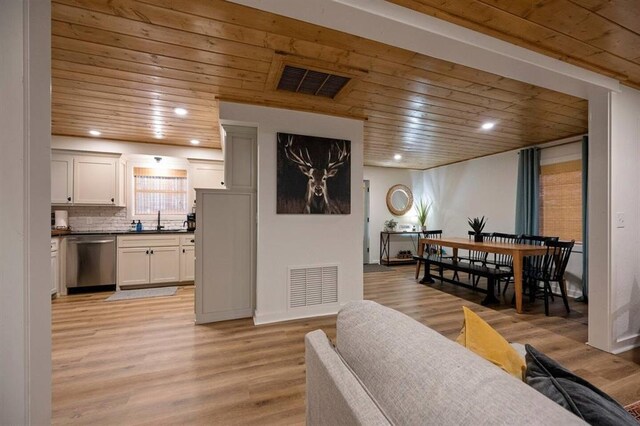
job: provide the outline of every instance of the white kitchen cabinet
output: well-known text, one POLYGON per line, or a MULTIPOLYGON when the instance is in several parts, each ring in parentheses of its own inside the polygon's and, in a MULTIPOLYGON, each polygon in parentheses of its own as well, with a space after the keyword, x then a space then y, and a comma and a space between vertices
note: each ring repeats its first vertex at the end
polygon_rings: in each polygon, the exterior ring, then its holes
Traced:
POLYGON ((257 128, 229 126, 224 125, 224 180, 226 188, 234 191, 255 192, 257 187, 257 128))
POLYGON ((90 155, 77 153, 73 151, 61 151, 53 150, 51 164, 51 202, 55 205, 97 205, 126 206, 126 162, 118 155, 90 155))
POLYGON ((51 204, 71 204, 73 201, 73 156, 69 155, 52 153, 51 162, 51 204))
POLYGON ((92 156, 78 156, 74 158, 74 192, 73 203, 81 204, 116 205, 116 199, 118 160, 112 157, 92 156))
POLYGON ((144 285, 150 283, 150 255, 149 248, 134 247, 132 248, 119 248, 117 259, 117 278, 119 286, 144 285))
POLYGON ((195 267, 195 261, 192 257, 191 265, 185 264, 182 255, 183 241, 186 249, 190 243, 193 249, 193 235, 166 234, 156 235, 128 235, 118 237, 117 281, 118 287, 149 286, 167 283, 176 283, 193 281, 193 278, 183 279, 183 268, 190 267, 192 272, 195 267))
POLYGON ((190 168, 190 178, 191 196, 195 205, 195 188, 221 189, 225 188, 224 179, 224 162, 219 161, 189 160, 190 168))
POLYGON ((195 254, 194 235, 189 237, 183 237, 181 241, 180 266, 180 282, 195 281, 195 254))
POLYGON ((51 277, 50 281, 51 293, 52 296, 57 294, 60 284, 60 268, 59 245, 59 239, 51 239, 51 261, 50 269, 51 277))
POLYGON ((150 275, 149 282, 152 284, 174 282, 180 282, 180 252, 179 247, 150 247, 150 275))

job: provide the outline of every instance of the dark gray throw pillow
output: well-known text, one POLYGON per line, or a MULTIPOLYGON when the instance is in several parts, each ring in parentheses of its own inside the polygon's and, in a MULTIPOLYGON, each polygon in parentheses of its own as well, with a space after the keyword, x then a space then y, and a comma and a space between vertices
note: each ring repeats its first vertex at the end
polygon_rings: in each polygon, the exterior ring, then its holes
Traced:
POLYGON ((525 344, 527 369, 525 382, 538 391, 592 425, 605 425, 618 426, 623 425, 638 426, 637 421, 618 403, 606 394, 585 380, 577 376, 553 360, 531 346, 525 344))

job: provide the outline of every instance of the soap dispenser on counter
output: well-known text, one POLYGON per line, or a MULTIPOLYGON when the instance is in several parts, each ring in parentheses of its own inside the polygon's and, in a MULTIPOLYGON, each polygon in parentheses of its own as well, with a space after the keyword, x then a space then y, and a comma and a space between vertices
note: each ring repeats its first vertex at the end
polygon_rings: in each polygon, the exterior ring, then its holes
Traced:
POLYGON ((136 231, 139 232, 143 231, 143 226, 140 220, 138 220, 136 226, 136 231))

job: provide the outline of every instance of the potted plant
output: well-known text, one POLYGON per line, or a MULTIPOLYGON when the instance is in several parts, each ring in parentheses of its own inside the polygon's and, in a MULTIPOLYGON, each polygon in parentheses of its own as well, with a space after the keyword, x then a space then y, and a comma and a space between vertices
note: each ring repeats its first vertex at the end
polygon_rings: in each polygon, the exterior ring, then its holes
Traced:
POLYGON ((483 240, 482 232, 487 222, 484 216, 481 218, 476 217, 475 219, 468 218, 468 222, 474 233, 474 242, 482 242, 483 240))
POLYGON ((397 221, 393 220, 395 219, 391 219, 384 222, 385 230, 391 232, 395 231, 395 229, 397 225, 397 221))
POLYGON ((418 220, 421 226, 421 231, 426 231, 427 229, 426 223, 428 215, 430 211, 432 206, 432 202, 426 202, 422 197, 415 207, 416 211, 418 220))

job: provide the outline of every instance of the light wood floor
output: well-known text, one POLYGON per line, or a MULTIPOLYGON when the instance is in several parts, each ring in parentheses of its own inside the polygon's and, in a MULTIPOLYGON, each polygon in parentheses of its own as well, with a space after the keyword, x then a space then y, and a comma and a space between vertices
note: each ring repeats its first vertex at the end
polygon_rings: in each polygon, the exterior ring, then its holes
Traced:
MULTIPOLYGON (((193 287, 179 288, 177 296, 113 302, 104 302, 110 293, 78 295, 59 298, 53 302, 53 424, 298 424, 304 422, 305 365, 303 335, 320 327, 331 337, 335 337, 335 316, 255 327, 249 319, 198 326, 193 325, 193 287)), ((508 305, 490 309, 480 306, 481 295, 448 284, 425 287, 413 281, 413 267, 395 267, 394 272, 365 273, 365 297, 401 311, 451 338, 457 337, 462 321, 461 305, 470 306, 509 340, 532 344, 626 404, 640 399, 640 365, 632 361, 638 356, 617 357, 584 345, 587 335, 585 305, 573 304, 574 312, 565 319, 559 299, 554 302, 550 318, 543 315, 540 301, 520 316, 508 305)))

